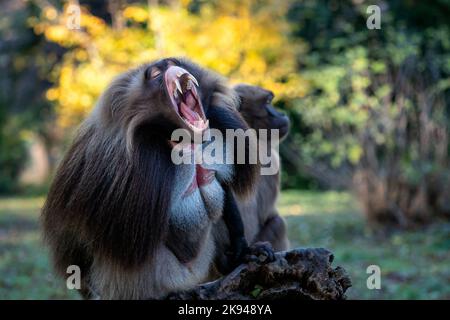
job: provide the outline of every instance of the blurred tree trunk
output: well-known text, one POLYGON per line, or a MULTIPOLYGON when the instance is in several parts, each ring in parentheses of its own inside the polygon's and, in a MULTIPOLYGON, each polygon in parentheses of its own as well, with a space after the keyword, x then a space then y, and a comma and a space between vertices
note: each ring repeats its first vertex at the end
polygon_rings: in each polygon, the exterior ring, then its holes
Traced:
POLYGON ((448 117, 449 117, 444 94, 435 94, 436 90, 428 85, 436 80, 429 75, 421 74, 418 67, 419 61, 414 58, 406 61, 402 68, 392 71, 390 75, 380 81, 384 84, 389 84, 393 89, 392 94, 386 96, 383 105, 371 113, 371 120, 360 138, 364 151, 362 159, 356 169, 354 177, 354 187, 369 221, 376 224, 395 225, 404 228, 429 222, 438 217, 450 218, 450 194, 449 187, 450 181, 449 172, 450 156, 448 117), (377 135, 381 132, 389 138, 389 144, 380 144, 377 135), (395 105, 395 116, 391 113, 395 105))
POLYGON ((108 5, 108 10, 111 16, 112 20, 112 25, 114 29, 119 30, 123 30, 125 21, 123 17, 122 12, 124 8, 124 4, 127 2, 123 0, 109 0, 108 5))

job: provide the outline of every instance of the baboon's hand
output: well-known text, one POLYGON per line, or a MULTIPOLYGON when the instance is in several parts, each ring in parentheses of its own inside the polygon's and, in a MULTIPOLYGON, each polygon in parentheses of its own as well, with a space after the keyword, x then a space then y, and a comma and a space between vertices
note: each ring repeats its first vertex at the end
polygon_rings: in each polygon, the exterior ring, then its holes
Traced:
POLYGON ((254 261, 255 262, 266 263, 271 262, 275 260, 275 253, 273 249, 271 244, 268 242, 257 242, 253 244, 248 248, 248 251, 244 258, 245 262, 250 262, 254 261))

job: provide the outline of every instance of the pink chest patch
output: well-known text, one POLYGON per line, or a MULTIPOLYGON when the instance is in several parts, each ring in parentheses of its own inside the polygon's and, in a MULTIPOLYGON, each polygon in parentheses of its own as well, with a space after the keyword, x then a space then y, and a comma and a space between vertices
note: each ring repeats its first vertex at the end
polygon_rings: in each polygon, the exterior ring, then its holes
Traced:
POLYGON ((190 185, 186 191, 183 195, 184 198, 194 192, 197 188, 205 186, 211 183, 215 178, 215 171, 204 168, 200 165, 196 163, 196 173, 190 185))

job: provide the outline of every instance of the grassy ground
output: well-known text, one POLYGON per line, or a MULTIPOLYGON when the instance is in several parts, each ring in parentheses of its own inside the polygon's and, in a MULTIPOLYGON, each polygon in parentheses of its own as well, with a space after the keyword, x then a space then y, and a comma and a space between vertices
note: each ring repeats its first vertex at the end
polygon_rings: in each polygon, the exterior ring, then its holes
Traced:
POLYGON ((434 224, 420 230, 401 232, 393 232, 382 234, 368 228, 353 199, 348 193, 329 192, 325 193, 301 192, 285 192, 280 202, 280 211, 287 220, 292 247, 324 247, 330 249, 335 255, 335 265, 341 265, 349 272, 354 286, 348 290, 349 299, 450 299, 450 222, 443 222, 434 224), (368 290, 366 282, 369 275, 365 271, 369 265, 378 265, 381 269, 381 290, 368 290))
MULTIPOLYGON (((327 193, 288 191, 283 193, 279 205, 281 213, 288 220, 289 232, 292 246, 311 247, 326 247, 335 253, 335 265, 341 265, 349 271, 353 281, 353 286, 348 292, 349 298, 362 299, 430 299, 443 298, 450 299, 450 223, 437 223, 417 231, 399 232, 382 235, 367 228, 351 196, 347 193, 325 192, 327 193), (369 290, 366 286, 366 267, 373 264, 379 265, 382 273, 381 290, 369 290)), ((76 293, 65 289, 64 283, 55 279, 49 266, 46 250, 41 246, 37 217, 44 198, 2 198, 0 202, 0 299, 67 299, 78 298, 76 293)))
POLYGON ((41 243, 38 220, 39 210, 43 203, 44 198, 8 198, 0 199, 0 299, 61 299, 76 298, 79 296, 74 292, 66 289, 64 283, 54 277, 48 261, 47 254, 41 243))

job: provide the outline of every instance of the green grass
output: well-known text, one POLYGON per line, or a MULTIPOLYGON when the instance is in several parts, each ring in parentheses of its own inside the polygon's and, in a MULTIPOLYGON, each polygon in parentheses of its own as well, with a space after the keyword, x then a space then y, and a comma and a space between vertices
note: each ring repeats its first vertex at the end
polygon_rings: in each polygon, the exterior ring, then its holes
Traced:
MULTIPOLYGON (((354 286, 348 290, 348 298, 361 299, 430 299, 443 298, 450 299, 450 222, 436 223, 420 230, 383 234, 372 230, 365 225, 364 219, 357 207, 353 198, 348 193, 328 192, 311 192, 287 191, 282 194, 279 204, 280 212, 287 220, 292 247, 324 247, 334 252, 335 256, 334 266, 342 265, 350 274, 354 286), (381 290, 369 290, 366 286, 366 267, 372 264, 380 266, 382 274, 381 290)), ((27 198, 0 198, 0 299, 68 299, 79 298, 76 293, 66 289, 63 281, 56 279, 49 265, 46 251, 40 239, 38 220, 39 211, 44 198, 34 197, 27 198)))
POLYGON ((66 289, 64 282, 55 278, 48 261, 48 254, 43 245, 41 239, 38 220, 40 207, 45 199, 37 197, 31 198, 0 198, 0 299, 68 299, 79 298, 77 293, 66 289))
POLYGON ((292 247, 325 247, 332 251, 335 256, 334 265, 341 265, 348 271, 352 279, 353 287, 348 290, 348 297, 354 299, 450 299, 450 222, 438 222, 432 225, 414 231, 392 232, 376 232, 366 226, 365 221, 353 198, 348 193, 330 192, 323 193, 309 192, 287 191, 282 196, 279 203, 280 212, 286 218, 292 247), (381 290, 368 290, 366 283, 368 275, 365 271, 369 265, 378 265, 381 269, 381 290))

